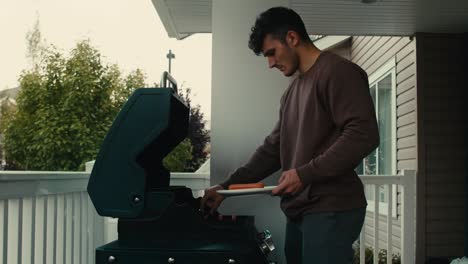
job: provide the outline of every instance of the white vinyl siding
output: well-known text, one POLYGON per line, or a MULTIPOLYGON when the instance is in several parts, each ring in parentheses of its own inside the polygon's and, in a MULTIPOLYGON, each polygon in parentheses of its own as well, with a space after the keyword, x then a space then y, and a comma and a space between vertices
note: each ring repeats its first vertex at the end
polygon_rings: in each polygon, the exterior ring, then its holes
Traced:
MULTIPOLYGON (((417 135, 416 94, 416 77, 415 42, 412 38, 408 37, 372 36, 358 36, 351 39, 351 60, 363 68, 370 77, 379 76, 378 72, 382 70, 389 61, 394 60, 395 64, 394 70, 395 76, 394 110, 392 112, 395 121, 393 130, 395 134, 393 145, 394 152, 392 165, 397 172, 404 169, 417 170, 417 135)), ((396 189, 393 196, 396 197, 396 206, 393 206, 395 216, 393 219, 393 237, 392 242, 395 252, 399 252, 401 247, 400 242, 399 232, 401 224, 401 219, 399 219, 401 198, 396 189)), ((373 223, 373 212, 368 210, 365 227, 366 231, 366 244, 373 245, 374 241, 372 233, 373 223)), ((379 241, 379 248, 386 248, 386 241, 382 238, 386 237, 386 216, 382 214, 380 216, 379 228, 381 235, 379 241)), ((380 203, 380 208, 385 207, 386 203, 380 203)), ((379 208, 379 212, 383 213, 385 211, 379 208)), ((372 207, 370 200, 368 208, 372 207)), ((374 81, 370 79, 370 84, 374 81)))

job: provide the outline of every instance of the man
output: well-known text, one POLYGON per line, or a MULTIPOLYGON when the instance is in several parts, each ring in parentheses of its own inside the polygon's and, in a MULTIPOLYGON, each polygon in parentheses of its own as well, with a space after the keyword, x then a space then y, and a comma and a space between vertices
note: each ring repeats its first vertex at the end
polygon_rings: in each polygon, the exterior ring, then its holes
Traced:
POLYGON ((338 264, 351 263, 353 256, 352 243, 357 239, 362 227, 365 215, 366 201, 362 183, 353 169, 378 146, 379 138, 374 106, 370 94, 367 76, 363 70, 355 64, 329 52, 323 52, 316 48, 310 39, 299 15, 289 8, 275 7, 264 12, 258 16, 250 36, 249 47, 257 55, 262 54, 266 57, 270 68, 277 68, 287 77, 297 74, 282 97, 278 122, 273 130, 245 165, 236 170, 226 181, 207 190, 202 200, 201 210, 209 208, 211 213, 217 209, 224 198, 215 191, 228 188, 229 184, 258 182, 281 168, 282 174, 272 194, 281 196, 281 207, 287 218, 285 249, 287 262, 291 264, 310 263, 320 264, 325 263, 338 264))

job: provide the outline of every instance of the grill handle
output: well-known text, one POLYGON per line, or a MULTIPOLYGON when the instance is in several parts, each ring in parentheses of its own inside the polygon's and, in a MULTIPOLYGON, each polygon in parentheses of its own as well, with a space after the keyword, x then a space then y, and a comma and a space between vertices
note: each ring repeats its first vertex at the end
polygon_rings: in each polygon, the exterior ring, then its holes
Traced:
POLYGON ((177 94, 178 94, 177 82, 176 81, 167 71, 164 71, 161 78, 160 87, 167 88, 171 87, 172 88, 174 93, 177 94), (169 81, 169 86, 168 84, 169 81))

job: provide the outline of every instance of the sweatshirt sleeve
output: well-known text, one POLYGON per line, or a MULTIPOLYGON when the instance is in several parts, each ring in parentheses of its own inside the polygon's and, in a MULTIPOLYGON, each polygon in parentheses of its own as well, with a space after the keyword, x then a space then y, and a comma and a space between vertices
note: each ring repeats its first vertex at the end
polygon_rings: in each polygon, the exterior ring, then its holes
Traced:
POLYGON ((247 183, 254 183, 262 180, 281 168, 280 153, 280 137, 281 117, 282 107, 284 99, 284 95, 281 100, 279 119, 271 133, 266 137, 262 145, 260 145, 249 159, 246 164, 234 171, 224 182, 220 184, 226 190, 230 184, 247 183))
POLYGON ((326 182, 336 177, 342 176, 351 171, 368 155, 379 145, 379 135, 374 106, 370 93, 367 75, 360 67, 348 61, 344 61, 334 65, 327 78, 325 76, 326 85, 323 90, 325 102, 328 106, 329 112, 334 123, 342 132, 331 146, 322 153, 303 166, 296 168, 298 174, 301 180, 304 185, 316 184, 326 182))

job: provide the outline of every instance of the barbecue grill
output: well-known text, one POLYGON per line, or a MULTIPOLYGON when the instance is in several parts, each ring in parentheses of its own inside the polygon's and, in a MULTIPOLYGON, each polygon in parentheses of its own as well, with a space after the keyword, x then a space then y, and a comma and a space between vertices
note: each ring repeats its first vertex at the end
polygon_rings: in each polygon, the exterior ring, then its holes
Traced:
POLYGON ((88 192, 99 215, 118 218, 118 240, 96 248, 96 264, 112 263, 125 264, 154 264, 163 263, 192 264, 227 263, 268 264, 267 254, 274 249, 270 234, 267 230, 259 233, 256 229, 253 216, 238 216, 234 222, 231 217, 225 217, 219 220, 217 216, 204 217, 200 211, 200 198, 194 198, 191 189, 184 186, 170 186, 170 172, 163 166, 162 159, 186 137, 188 129, 189 109, 177 94, 177 82, 167 73, 163 74, 162 88, 151 88, 137 89, 130 97, 116 118, 103 143, 94 165, 88 185, 88 192))

